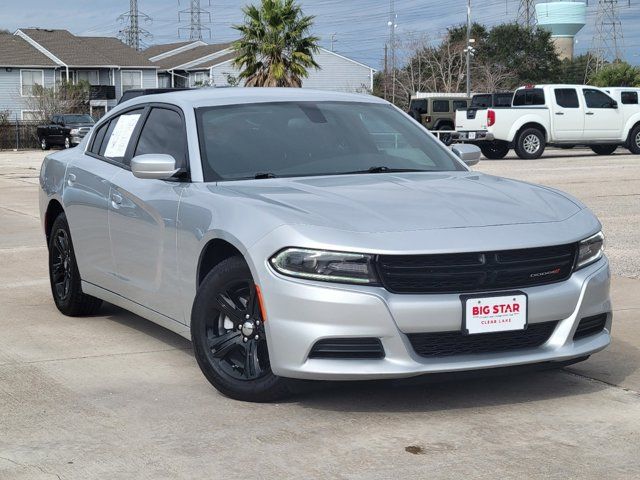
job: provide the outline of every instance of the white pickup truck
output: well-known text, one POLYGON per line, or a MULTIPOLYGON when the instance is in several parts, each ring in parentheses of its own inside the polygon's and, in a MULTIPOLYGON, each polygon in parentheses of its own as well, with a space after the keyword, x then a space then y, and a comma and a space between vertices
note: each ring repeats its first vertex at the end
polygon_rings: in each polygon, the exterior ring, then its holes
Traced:
POLYGON ((613 88, 603 89, 582 85, 531 85, 515 90, 511 108, 495 108, 458 111, 456 115, 456 136, 458 140, 478 144, 486 158, 495 159, 503 158, 512 147, 521 159, 539 159, 547 145, 569 148, 579 145, 586 145, 599 155, 612 154, 618 146, 624 146, 635 154, 640 154, 640 107, 638 100, 639 88, 613 88))

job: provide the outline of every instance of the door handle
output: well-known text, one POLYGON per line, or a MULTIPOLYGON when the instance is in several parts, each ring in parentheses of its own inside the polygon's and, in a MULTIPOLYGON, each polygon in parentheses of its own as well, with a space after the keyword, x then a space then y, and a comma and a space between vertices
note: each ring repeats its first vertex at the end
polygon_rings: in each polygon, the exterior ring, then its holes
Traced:
POLYGON ((557 112, 554 114, 559 115, 564 115, 564 113, 562 112, 557 112))
POLYGON ((68 186, 72 186, 75 183, 76 179, 76 175, 72 173, 71 172, 68 176, 67 184, 68 186))
POLYGON ((590 115, 590 116, 595 114, 593 113, 595 112, 586 112, 586 115, 590 115))

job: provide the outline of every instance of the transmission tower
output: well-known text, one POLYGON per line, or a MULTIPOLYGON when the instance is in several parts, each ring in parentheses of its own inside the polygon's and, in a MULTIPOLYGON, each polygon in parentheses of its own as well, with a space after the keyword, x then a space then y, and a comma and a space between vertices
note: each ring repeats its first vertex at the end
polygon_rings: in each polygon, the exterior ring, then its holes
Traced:
POLYGON ((130 10, 122 14, 117 19, 125 24, 125 27, 119 31, 119 37, 128 45, 137 50, 141 50, 141 37, 150 38, 151 34, 146 30, 140 27, 140 21, 147 22, 147 23, 151 22, 151 17, 139 11, 137 0, 130 0, 130 10))
POLYGON ((535 6, 535 0, 519 0, 519 6, 518 10, 517 23, 527 28, 534 28, 537 23, 536 19, 535 6))
POLYGON ((211 6, 210 0, 207 0, 207 6, 203 8, 200 0, 190 0, 190 8, 178 11, 178 21, 182 22, 184 17, 189 17, 189 26, 179 27, 178 30, 178 34, 180 37, 180 31, 189 30, 189 40, 203 40, 203 32, 207 32, 210 39, 211 37, 211 28, 206 25, 211 25, 211 14, 206 8, 211 6))
POLYGON ((607 61, 614 61, 623 59, 623 34, 619 11, 619 4, 618 0, 599 0, 595 23, 595 33, 593 39, 592 47, 589 53, 585 82, 591 76, 596 73, 604 66, 607 61))

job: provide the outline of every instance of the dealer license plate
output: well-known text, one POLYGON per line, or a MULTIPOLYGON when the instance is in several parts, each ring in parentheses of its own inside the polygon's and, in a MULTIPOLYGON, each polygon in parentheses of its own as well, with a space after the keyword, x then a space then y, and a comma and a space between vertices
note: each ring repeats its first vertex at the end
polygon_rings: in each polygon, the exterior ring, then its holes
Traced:
POLYGON ((516 292, 510 295, 490 296, 462 296, 464 312, 463 321, 463 332, 469 334, 478 334, 526 329, 527 322, 527 295, 521 292, 516 292))
POLYGON ((471 141, 472 140, 476 139, 476 132, 470 132, 468 133, 468 137, 471 141))

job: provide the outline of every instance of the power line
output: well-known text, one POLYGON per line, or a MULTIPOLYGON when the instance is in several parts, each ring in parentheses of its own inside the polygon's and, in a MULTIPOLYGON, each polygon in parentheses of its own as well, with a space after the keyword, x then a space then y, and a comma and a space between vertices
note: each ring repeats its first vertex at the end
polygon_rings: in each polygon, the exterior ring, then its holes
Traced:
POLYGON ((119 37, 129 46, 137 50, 141 50, 141 37, 150 38, 151 34, 146 30, 140 27, 140 20, 147 22, 151 22, 153 19, 144 13, 139 11, 137 0, 130 0, 130 10, 122 14, 117 19, 127 25, 119 31, 119 37))
POLYGON ((623 37, 622 26, 619 14, 619 7, 618 0, 599 0, 595 24, 595 32, 587 66, 585 80, 600 70, 608 60, 622 60, 623 56, 623 37))
POLYGON ((211 6, 210 0, 208 0, 208 7, 202 8, 200 0, 190 0, 190 8, 178 11, 178 23, 182 22, 182 17, 186 16, 189 17, 189 26, 179 27, 178 30, 178 36, 180 36, 180 32, 184 30, 189 30, 189 40, 203 40, 203 32, 207 32, 210 39, 211 37, 211 28, 207 26, 211 24, 211 14, 206 8, 211 6))
POLYGON ((535 4, 535 0, 519 0, 519 6, 518 10, 517 23, 527 28, 534 28, 536 25, 535 4))

